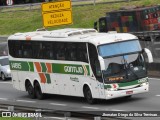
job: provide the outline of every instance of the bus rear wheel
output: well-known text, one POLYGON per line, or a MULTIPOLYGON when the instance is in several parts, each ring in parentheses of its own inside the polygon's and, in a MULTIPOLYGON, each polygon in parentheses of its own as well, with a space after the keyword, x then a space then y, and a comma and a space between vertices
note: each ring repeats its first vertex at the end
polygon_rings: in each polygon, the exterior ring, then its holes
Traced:
POLYGON ((84 96, 86 100, 89 104, 94 104, 95 103, 95 99, 93 99, 91 91, 89 87, 85 87, 84 92, 84 96))
POLYGON ((27 90, 30 97, 31 98, 33 99, 36 98, 34 89, 30 82, 28 82, 27 85, 27 90))
POLYGON ((41 90, 41 88, 39 84, 39 83, 36 82, 34 87, 35 89, 35 93, 36 97, 40 100, 44 99, 44 95, 41 90))

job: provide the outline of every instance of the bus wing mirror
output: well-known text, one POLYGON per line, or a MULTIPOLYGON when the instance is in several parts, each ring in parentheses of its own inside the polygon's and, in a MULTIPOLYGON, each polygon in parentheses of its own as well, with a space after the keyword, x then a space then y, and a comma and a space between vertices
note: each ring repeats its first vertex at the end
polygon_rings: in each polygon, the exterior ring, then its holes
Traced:
POLYGON ((100 68, 102 71, 105 70, 105 66, 104 59, 100 56, 98 56, 99 61, 100 65, 100 68))
POLYGON ((152 54, 150 50, 146 48, 143 49, 143 50, 147 55, 148 59, 148 63, 152 63, 153 62, 153 58, 152 54))

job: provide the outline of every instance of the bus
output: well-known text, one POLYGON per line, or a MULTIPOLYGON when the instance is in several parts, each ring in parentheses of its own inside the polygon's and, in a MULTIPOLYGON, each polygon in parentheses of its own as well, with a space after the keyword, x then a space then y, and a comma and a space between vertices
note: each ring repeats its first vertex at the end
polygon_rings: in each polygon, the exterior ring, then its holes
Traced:
POLYGON ((108 99, 117 98, 121 97, 126 98, 135 94, 143 93, 149 91, 149 84, 147 75, 147 71, 146 62, 148 63, 153 62, 152 53, 146 48, 141 48, 139 41, 137 37, 131 34, 125 33, 116 33, 112 32, 106 33, 98 33, 95 29, 72 28, 67 28, 65 29, 56 30, 48 31, 38 31, 22 33, 17 33, 13 35, 9 36, 8 40, 9 56, 10 66, 12 77, 12 81, 14 88, 19 90, 28 92, 29 96, 32 98, 43 99, 46 94, 54 94, 72 96, 80 97, 84 97, 89 104, 93 103, 98 99, 108 99))

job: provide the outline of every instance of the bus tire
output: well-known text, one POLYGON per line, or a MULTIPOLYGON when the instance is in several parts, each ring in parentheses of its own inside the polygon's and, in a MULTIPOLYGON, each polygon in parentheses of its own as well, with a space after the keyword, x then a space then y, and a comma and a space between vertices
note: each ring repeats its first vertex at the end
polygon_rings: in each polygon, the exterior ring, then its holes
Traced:
POLYGON ((38 82, 36 82, 34 86, 35 91, 34 89, 36 97, 40 100, 44 99, 44 95, 41 90, 41 88, 38 82))
POLYGON ((28 82, 26 87, 27 89, 27 91, 29 95, 29 97, 33 99, 36 98, 34 89, 30 82, 28 82))
POLYGON ((84 96, 86 100, 89 104, 94 104, 95 103, 95 99, 93 99, 91 91, 89 87, 88 86, 84 88, 84 96))

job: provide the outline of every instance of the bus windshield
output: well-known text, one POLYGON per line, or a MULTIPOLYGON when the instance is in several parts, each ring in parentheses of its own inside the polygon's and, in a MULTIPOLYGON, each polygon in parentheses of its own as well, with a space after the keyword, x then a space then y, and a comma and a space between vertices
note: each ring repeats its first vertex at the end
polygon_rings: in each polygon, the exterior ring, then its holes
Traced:
POLYGON ((104 58, 105 65, 105 69, 103 72, 104 79, 105 83, 114 83, 127 82, 137 80, 142 78, 147 77, 146 67, 145 64, 145 60, 143 56, 141 51, 141 47, 137 39, 134 41, 130 41, 118 43, 111 44, 107 45, 99 46, 100 55, 104 58))
POLYGON ((116 56, 121 55, 128 53, 132 53, 136 52, 141 51, 141 47, 139 41, 137 40, 131 40, 133 41, 128 41, 115 43, 109 44, 101 45, 98 47, 99 51, 99 53, 103 58, 108 57, 116 56))

